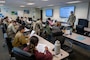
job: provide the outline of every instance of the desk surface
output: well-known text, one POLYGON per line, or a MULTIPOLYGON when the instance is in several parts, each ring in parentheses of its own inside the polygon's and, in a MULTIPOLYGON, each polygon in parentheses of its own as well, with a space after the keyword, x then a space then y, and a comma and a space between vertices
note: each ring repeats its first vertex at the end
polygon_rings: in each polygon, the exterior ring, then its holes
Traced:
POLYGON ((84 30, 88 32, 90 32, 90 28, 85 27, 84 30))
MULTIPOLYGON (((35 34, 35 37, 36 35, 39 39, 39 43, 45 44, 50 47, 49 50, 53 55, 54 53, 55 52, 51 50, 54 48, 54 45, 41 37, 35 34)), ((64 58, 69 56, 69 53, 68 53, 61 49, 60 52, 60 54, 56 56, 53 57, 53 60, 60 60, 64 58), (62 55, 62 56, 61 57, 61 55, 62 55)))
POLYGON ((90 37, 85 37, 87 36, 80 35, 76 33, 72 33, 72 35, 63 35, 66 37, 71 39, 82 43, 88 45, 90 45, 90 37), (77 36, 80 36, 86 39, 83 40, 80 40, 76 39, 77 36))

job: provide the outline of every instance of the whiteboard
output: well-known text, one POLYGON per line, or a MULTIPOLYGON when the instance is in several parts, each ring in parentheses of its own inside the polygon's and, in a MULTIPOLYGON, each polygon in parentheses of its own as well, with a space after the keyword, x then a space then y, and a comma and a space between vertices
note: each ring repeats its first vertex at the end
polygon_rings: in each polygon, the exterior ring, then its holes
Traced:
POLYGON ((18 11, 18 15, 19 17, 23 17, 24 14, 23 11, 18 11))

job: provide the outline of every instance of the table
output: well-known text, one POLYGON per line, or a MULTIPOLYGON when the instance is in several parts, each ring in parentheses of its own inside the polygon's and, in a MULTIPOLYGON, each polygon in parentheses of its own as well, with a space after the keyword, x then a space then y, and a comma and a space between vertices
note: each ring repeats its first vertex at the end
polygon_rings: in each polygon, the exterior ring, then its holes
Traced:
MULTIPOLYGON (((45 44, 50 47, 49 50, 53 55, 54 53, 54 51, 52 51, 54 47, 54 45, 41 37, 35 34, 33 35, 36 36, 39 38, 39 43, 44 44, 45 44)), ((69 53, 65 52, 64 50, 60 49, 60 54, 56 56, 53 57, 53 60, 60 60, 65 58, 69 56, 69 53)))
POLYGON ((61 27, 62 26, 66 27, 71 26, 70 24, 66 23, 61 23, 61 27))
POLYGON ((80 35, 76 33, 72 33, 72 35, 64 35, 64 37, 66 37, 78 42, 82 43, 88 46, 90 46, 90 37, 85 37, 87 36, 80 35), (81 36, 85 38, 84 40, 80 40, 76 39, 77 36, 81 36))
POLYGON ((90 28, 85 27, 84 30, 85 31, 90 32, 90 28))

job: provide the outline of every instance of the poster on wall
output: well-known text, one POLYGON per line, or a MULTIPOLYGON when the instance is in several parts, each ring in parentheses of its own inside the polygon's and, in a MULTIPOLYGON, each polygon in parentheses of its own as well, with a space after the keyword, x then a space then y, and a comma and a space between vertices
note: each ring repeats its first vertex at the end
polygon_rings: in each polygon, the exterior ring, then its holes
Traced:
POLYGON ((17 11, 11 11, 11 15, 18 15, 17 11))
POLYGON ((23 17, 24 14, 22 13, 24 12, 19 10, 18 12, 18 16, 21 17, 23 17))
POLYGON ((28 10, 24 10, 24 14, 29 14, 31 12, 28 10))

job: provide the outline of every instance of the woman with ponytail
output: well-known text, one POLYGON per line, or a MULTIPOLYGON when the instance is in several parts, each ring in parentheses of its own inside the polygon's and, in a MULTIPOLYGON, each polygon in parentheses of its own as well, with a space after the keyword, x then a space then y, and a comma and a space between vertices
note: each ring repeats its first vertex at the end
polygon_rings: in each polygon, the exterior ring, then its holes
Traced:
POLYGON ((37 44, 38 46, 38 41, 39 41, 38 37, 34 36, 33 35, 30 39, 30 44, 22 50, 26 51, 30 53, 33 53, 35 55, 36 59, 37 60, 52 60, 52 55, 49 51, 47 47, 45 47, 45 51, 46 53, 37 52, 39 51, 36 49, 37 44))

